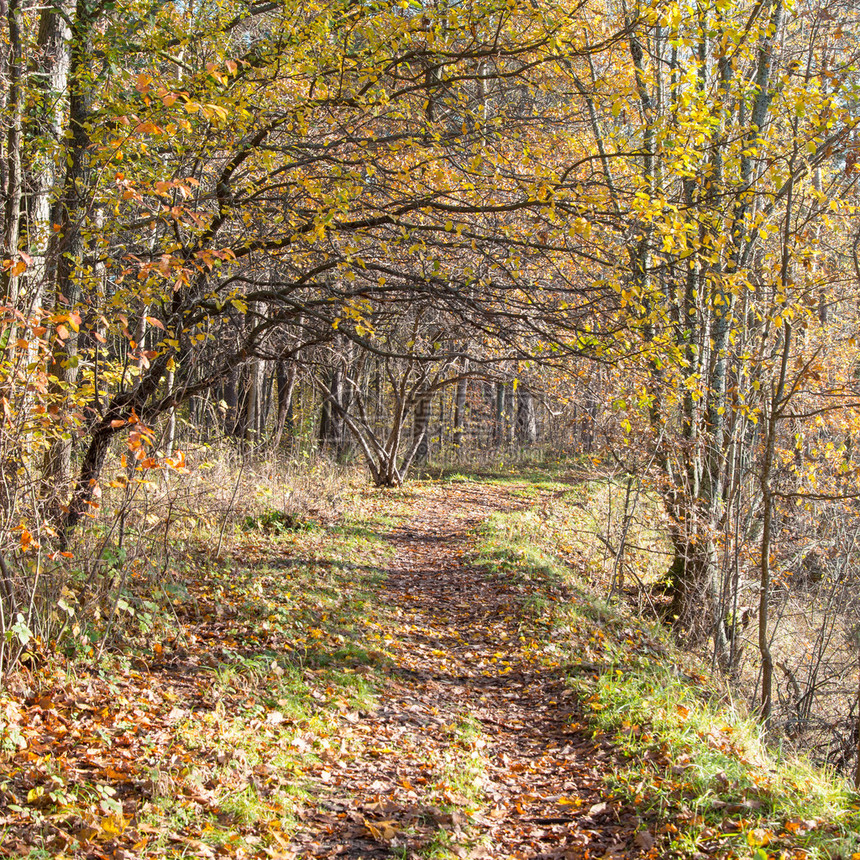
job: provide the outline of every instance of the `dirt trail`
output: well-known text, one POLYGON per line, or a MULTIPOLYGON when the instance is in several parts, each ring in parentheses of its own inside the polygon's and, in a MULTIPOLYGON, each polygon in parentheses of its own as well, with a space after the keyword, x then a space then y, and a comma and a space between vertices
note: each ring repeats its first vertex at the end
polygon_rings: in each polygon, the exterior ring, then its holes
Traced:
POLYGON ((334 762, 316 811, 309 814, 293 846, 298 856, 365 858, 400 857, 584 858, 644 856, 654 843, 636 814, 611 797, 602 777, 611 770, 614 753, 607 741, 592 739, 577 722, 577 704, 559 671, 547 670, 520 640, 521 609, 516 587, 468 566, 469 533, 494 510, 517 507, 521 501, 504 491, 466 485, 451 485, 423 503, 421 512, 389 536, 396 549, 383 594, 401 622, 390 645, 397 662, 376 712, 360 715, 355 725, 349 754, 334 762), (483 799, 480 813, 468 814, 477 796, 483 799), (483 767, 471 768, 476 756, 483 759, 483 767))

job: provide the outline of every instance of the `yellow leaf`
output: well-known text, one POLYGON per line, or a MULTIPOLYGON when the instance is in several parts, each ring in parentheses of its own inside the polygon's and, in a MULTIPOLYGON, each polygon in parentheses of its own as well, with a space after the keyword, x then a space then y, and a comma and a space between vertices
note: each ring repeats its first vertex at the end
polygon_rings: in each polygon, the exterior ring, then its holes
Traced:
POLYGON ((749 846, 755 848, 765 846, 773 839, 774 835, 772 831, 764 828, 754 828, 748 832, 747 839, 749 846))
POLYGON ((122 815, 106 815, 99 823, 103 832, 107 834, 110 838, 121 835, 127 823, 128 823, 122 815))
POLYGON ((204 111, 209 117, 213 114, 218 117, 222 121, 226 121, 228 114, 227 110, 223 107, 219 105, 211 103, 209 103, 204 106, 204 111))

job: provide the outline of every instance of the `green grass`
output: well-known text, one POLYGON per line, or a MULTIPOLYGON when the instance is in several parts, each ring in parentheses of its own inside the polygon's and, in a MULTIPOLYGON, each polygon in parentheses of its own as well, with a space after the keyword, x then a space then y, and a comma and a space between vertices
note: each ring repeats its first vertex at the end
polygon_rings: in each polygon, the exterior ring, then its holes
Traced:
MULTIPOLYGON (((545 496, 527 511, 494 515, 479 529, 476 559, 490 574, 521 583, 521 608, 528 631, 547 665, 569 667, 570 683, 579 693, 589 729, 610 736, 627 765, 615 770, 609 780, 614 791, 665 825, 663 849, 681 858, 717 852, 741 858, 805 857, 809 860, 848 860, 860 847, 860 797, 842 780, 826 770, 767 746, 760 725, 729 697, 724 686, 671 644, 669 633, 656 622, 643 622, 622 603, 606 603, 606 578, 572 547, 571 530, 583 530, 610 492, 618 496, 622 487, 601 485, 576 487, 552 499, 551 510, 545 496)), ((660 539, 649 526, 635 536, 638 542, 660 539)))
POLYGON ((804 847, 810 858, 851 856, 845 852, 860 839, 857 795, 840 779, 800 758, 783 756, 765 744, 760 724, 716 692, 677 673, 673 660, 632 658, 625 661, 623 668, 598 675, 595 679, 578 679, 573 682, 582 695, 591 724, 612 736, 631 760, 631 766, 615 774, 614 785, 633 800, 669 820, 686 819, 686 832, 680 838, 693 844, 732 823, 747 837, 758 828, 769 833, 774 848, 804 847))
POLYGON ((306 531, 320 528, 320 524, 312 520, 293 513, 270 509, 258 515, 247 515, 240 525, 243 531, 250 532, 255 530, 271 534, 283 534, 287 532, 306 531))

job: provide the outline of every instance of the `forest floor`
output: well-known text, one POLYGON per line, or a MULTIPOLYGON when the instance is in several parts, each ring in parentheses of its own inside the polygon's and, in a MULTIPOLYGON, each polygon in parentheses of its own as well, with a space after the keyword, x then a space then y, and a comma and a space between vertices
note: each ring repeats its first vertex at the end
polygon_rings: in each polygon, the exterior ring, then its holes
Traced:
MULTIPOLYGON (((537 858, 753 857, 758 859, 832 857, 800 846, 805 835, 820 833, 833 822, 781 812, 758 762, 742 757, 730 727, 695 729, 679 747, 657 734, 657 707, 638 703, 607 722, 612 700, 639 669, 665 661, 665 647, 645 626, 580 610, 563 614, 582 594, 538 564, 527 570, 488 561, 482 530, 492 518, 527 516, 539 536, 566 487, 465 480, 417 483, 389 495, 369 490, 351 500, 355 515, 329 524, 271 515, 249 517, 221 558, 212 559, 213 539, 192 539, 160 585, 133 569, 121 608, 126 616, 104 654, 81 632, 82 650, 65 661, 51 658, 14 676, 0 700, 0 857, 138 860, 151 857, 254 858, 537 858), (698 770, 698 739, 720 758, 702 789, 690 776, 698 770), (725 760, 741 761, 737 776, 725 760)), ((671 691, 659 710, 693 727, 690 711, 702 694, 671 691)), ((809 786, 796 782, 789 792, 802 799, 809 786)))

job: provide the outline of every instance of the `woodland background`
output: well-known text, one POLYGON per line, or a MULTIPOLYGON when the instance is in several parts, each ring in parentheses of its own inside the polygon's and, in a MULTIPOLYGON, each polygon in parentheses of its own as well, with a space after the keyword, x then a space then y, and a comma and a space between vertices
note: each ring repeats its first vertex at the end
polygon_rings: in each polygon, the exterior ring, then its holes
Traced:
MULTIPOLYGON (((772 734, 847 772, 860 771, 858 579, 858 262, 858 12, 854 3, 810 0, 624 0, 235 2, 2 1, 0 188, 2 192, 2 364, 0 368, 0 663, 6 676, 60 648, 109 648, 116 619, 137 600, 134 584, 164 578, 175 524, 205 514, 201 486, 232 504, 259 463, 279 464, 294 476, 323 459, 363 463, 377 486, 400 486, 412 468, 568 453, 597 469, 604 494, 591 563, 610 576, 609 598, 626 595, 657 612, 749 697, 772 734)), ((275 515, 299 516, 284 478, 271 490, 275 515)))

